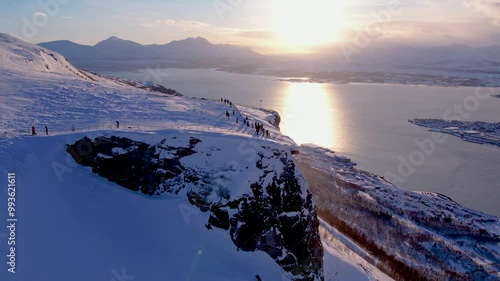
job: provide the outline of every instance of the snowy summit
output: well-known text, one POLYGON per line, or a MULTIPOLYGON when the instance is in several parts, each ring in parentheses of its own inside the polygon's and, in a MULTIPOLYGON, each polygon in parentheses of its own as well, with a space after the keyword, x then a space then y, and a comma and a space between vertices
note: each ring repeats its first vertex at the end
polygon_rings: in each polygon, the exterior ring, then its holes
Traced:
MULTIPOLYGON (((307 183, 291 157, 292 140, 279 132, 279 117, 277 113, 239 106, 223 99, 215 101, 155 92, 147 81, 137 83, 106 78, 74 68, 61 55, 38 46, 31 45, 6 35, 0 35, 1 114, 0 125, 0 155, 2 172, 16 171, 18 211, 18 246, 11 257, 2 255, 1 261, 10 265, 16 273, 5 278, 6 271, 0 272, 1 280, 118 280, 124 276, 144 280, 265 280, 323 280, 323 252, 314 205, 307 183)), ((1 207, 7 209, 6 201, 1 201, 1 207)))

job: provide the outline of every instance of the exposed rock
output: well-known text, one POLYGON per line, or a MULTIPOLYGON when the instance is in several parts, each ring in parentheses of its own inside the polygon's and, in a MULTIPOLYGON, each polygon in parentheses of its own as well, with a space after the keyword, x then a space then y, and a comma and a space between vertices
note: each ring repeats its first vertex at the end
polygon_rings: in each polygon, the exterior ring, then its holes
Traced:
MULTIPOLYGON (((231 198, 230 186, 226 187, 220 184, 209 169, 223 169, 224 167, 203 168, 186 164, 184 160, 189 156, 204 153, 197 151, 197 145, 203 141, 193 137, 186 140, 184 145, 179 146, 179 139, 174 140, 165 139, 154 145, 113 136, 97 138, 93 141, 85 138, 67 147, 67 150, 80 165, 91 166, 93 172, 131 190, 139 191, 150 196, 160 196, 164 193, 180 194, 185 193, 190 203, 204 212, 209 212, 207 231, 214 227, 227 230, 238 249, 245 251, 265 251, 281 266, 292 275, 292 280, 323 280, 322 258, 323 251, 318 230, 319 224, 311 194, 305 186, 305 181, 297 175, 297 169, 290 153, 283 149, 263 147, 254 161, 255 168, 253 174, 258 177, 249 183, 242 194, 231 198)), ((220 148, 213 148, 206 157, 221 157, 225 150, 220 148)))

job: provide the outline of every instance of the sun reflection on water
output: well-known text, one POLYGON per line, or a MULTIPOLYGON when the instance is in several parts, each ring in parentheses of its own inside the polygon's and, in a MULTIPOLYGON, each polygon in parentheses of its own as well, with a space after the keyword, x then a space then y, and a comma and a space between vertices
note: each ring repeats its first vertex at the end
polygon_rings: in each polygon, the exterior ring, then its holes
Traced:
POLYGON ((310 143, 330 148, 339 149, 345 145, 341 139, 341 133, 342 129, 341 125, 342 119, 339 110, 334 110, 340 106, 338 99, 325 84, 315 83, 288 83, 288 87, 286 91, 281 126, 283 132, 293 138, 295 142, 299 144, 310 143))

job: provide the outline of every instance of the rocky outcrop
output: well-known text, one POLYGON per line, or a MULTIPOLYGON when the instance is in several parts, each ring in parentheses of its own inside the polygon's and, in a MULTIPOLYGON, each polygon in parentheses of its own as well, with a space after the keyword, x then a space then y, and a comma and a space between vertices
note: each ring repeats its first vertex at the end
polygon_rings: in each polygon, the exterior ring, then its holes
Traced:
POLYGON ((279 130, 280 129, 281 117, 277 111, 266 109, 261 109, 263 108, 259 109, 264 112, 266 112, 270 114, 273 118, 268 119, 269 123, 279 130))
POLYGON ((223 147, 210 147, 209 151, 198 147, 202 140, 194 137, 183 140, 172 138, 153 144, 113 136, 111 137, 100 137, 93 140, 86 138, 67 146, 67 150, 77 162, 84 166, 92 167, 94 173, 129 189, 153 196, 160 196, 165 193, 187 196, 190 203, 210 215, 206 224, 207 232, 214 227, 227 230, 234 244, 242 251, 263 251, 270 255, 283 269, 289 273, 292 280, 323 280, 322 260, 323 250, 318 230, 319 225, 312 197, 289 152, 285 149, 266 147, 261 147, 252 163, 243 172, 252 171, 250 176, 241 178, 250 179, 238 187, 225 185, 216 175, 217 171, 226 169, 209 164, 205 167, 198 165, 186 160, 190 157, 204 157, 208 159, 223 157, 226 152, 223 147))

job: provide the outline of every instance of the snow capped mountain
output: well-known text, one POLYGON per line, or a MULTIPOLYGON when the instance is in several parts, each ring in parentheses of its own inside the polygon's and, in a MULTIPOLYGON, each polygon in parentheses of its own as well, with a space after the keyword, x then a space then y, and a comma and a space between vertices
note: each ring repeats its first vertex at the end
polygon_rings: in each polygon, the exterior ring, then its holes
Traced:
MULTIPOLYGON (((4 270, 0 273, 1 280, 178 280, 323 280, 323 252, 314 205, 307 183, 291 157, 290 149, 294 141, 278 132, 277 113, 236 105, 232 107, 222 102, 160 93, 78 70, 57 53, 18 40, 7 35, 0 35, 0 83, 1 87, 0 150, 0 174, 15 173, 17 185, 18 243, 13 251, 5 246, 6 229, 0 231, 0 250, 14 253, 9 257, 2 255, 0 261, 5 264, 9 261, 16 275, 4 270), (241 115, 264 125, 272 137, 265 137, 243 123, 241 115), (37 135, 30 136, 31 125, 37 129, 37 135), (48 134, 39 130, 48 125, 48 134)), ((330 253, 327 261, 338 270, 328 270, 329 274, 340 274, 368 280, 365 274, 330 253)), ((7 210, 7 200, 1 200, 0 208, 7 210)))
MULTIPOLYGON (((286 272, 268 255, 263 251, 252 252, 238 251, 226 232, 216 228, 209 231, 205 226, 209 215, 200 211, 184 197, 174 195, 162 198, 152 198, 132 192, 91 173, 88 169, 78 167, 64 151, 64 145, 84 136, 95 137, 102 135, 102 131, 37 138, 27 137, 0 142, 0 158, 3 164, 0 171, 3 176, 6 171, 16 172, 18 213, 15 275, 3 269, 0 273, 1 280, 130 280, 254 280, 257 274, 264 280, 285 280, 286 272)), ((7 254, 6 229, 1 229, 0 249, 7 254)), ((132 138, 147 137, 147 134, 117 133, 132 138)), ((3 254, 0 259, 3 264, 7 264, 8 258, 3 254)), ((6 210, 6 200, 2 200, 0 206, 6 210)), ((2 221, 6 219, 2 213, 2 221)))

